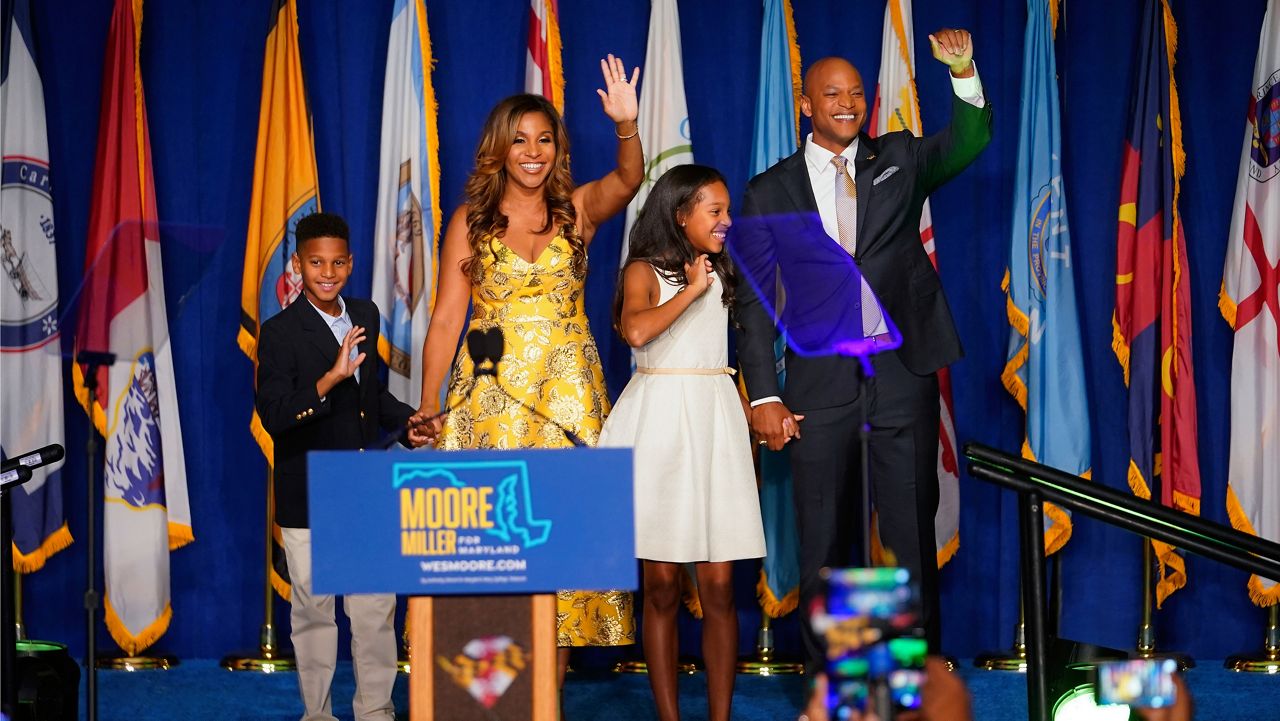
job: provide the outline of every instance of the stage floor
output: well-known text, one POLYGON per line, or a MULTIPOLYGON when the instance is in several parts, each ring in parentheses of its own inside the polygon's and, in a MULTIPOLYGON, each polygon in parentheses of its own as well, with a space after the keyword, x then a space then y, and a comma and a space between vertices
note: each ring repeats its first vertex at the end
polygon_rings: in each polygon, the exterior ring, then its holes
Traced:
MULTIPOLYGON (((185 660, 169 671, 139 672, 100 671, 99 718, 103 721, 154 721, 173 719, 188 721, 297 721, 302 711, 293 674, 232 673, 221 669, 214 660, 185 660)), ((1196 721, 1280 721, 1280 676, 1262 677, 1226 672, 1219 661, 1204 660, 1186 676, 1197 703, 1196 721)), ((566 720, 648 721, 654 717, 646 676, 592 672, 572 675, 565 688, 566 720)), ((734 721, 791 721, 801 707, 806 685, 803 677, 738 677, 733 712, 734 721)), ((1025 686, 1022 675, 977 671, 966 660, 959 669, 974 697, 975 720, 984 721, 1024 721, 1026 717, 1025 686)), ((682 717, 691 720, 706 719, 705 682, 701 673, 681 678, 682 717)), ((333 687, 333 708, 339 719, 351 719, 351 697, 354 687, 350 662, 340 663, 333 687)), ((395 686, 396 708, 407 717, 407 683, 402 675, 395 686)), ((82 719, 85 686, 81 681, 82 719)))

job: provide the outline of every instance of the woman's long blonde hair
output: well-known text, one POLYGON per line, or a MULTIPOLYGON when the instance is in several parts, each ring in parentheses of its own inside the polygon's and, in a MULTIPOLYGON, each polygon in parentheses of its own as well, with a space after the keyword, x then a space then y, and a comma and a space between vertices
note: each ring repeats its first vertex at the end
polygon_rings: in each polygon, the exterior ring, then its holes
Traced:
POLYGON ((572 248, 574 274, 584 275, 586 271, 585 245, 577 230, 576 213, 571 196, 574 186, 570 172, 568 136, 562 119, 551 103, 539 95, 521 94, 506 98, 495 106, 488 116, 477 148, 475 169, 466 182, 464 192, 467 205, 468 240, 473 254, 463 262, 462 269, 470 276, 473 283, 481 281, 483 266, 479 261, 486 249, 492 251, 492 239, 504 237, 509 219, 498 209, 508 180, 505 163, 520 121, 525 114, 535 112, 545 115, 551 125, 556 152, 552 168, 544 184, 544 193, 547 211, 546 222, 538 232, 543 233, 555 227, 572 248))

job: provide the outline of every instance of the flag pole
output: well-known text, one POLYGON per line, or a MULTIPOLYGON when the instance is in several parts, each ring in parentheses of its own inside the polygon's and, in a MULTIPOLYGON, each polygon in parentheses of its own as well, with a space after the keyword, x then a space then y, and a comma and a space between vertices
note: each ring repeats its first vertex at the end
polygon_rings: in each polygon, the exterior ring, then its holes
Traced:
POLYGON ((22 575, 11 569, 7 569, 13 573, 14 601, 15 639, 18 641, 26 640, 25 627, 23 619, 22 594, 22 575))
POLYGON ((248 671, 266 673, 296 671, 296 661, 291 655, 282 653, 279 649, 274 621, 274 591, 270 579, 273 562, 273 540, 272 529, 274 514, 273 470, 269 467, 267 478, 264 548, 264 621, 259 632, 259 645, 256 653, 234 654, 224 657, 220 663, 222 668, 233 671, 248 671))
POLYGON ((772 617, 762 609, 760 626, 757 633, 757 645, 755 654, 740 657, 737 666, 737 673, 742 674, 768 676, 801 674, 805 671, 801 662, 782 660, 775 656, 774 635, 772 628, 772 617))
MULTIPOLYGON (((1020 601, 1019 610, 1019 620, 1014 629, 1013 644, 1011 648, 1001 651, 992 651, 984 652, 975 657, 974 665, 981 669, 991 671, 1008 671, 1025 673, 1027 666, 1027 653, 1026 640, 1025 609, 1020 601)), ((1022 595, 1020 580, 1019 593, 1020 600, 1022 595)))
POLYGON ((1260 653, 1240 654, 1229 657, 1223 665, 1226 669, 1238 672, 1274 674, 1280 673, 1280 604, 1270 606, 1264 638, 1264 647, 1260 653))
POLYGON ((1157 653, 1154 620, 1155 587, 1154 570, 1156 559, 1150 538, 1143 537, 1143 605, 1136 649, 1137 657, 1146 659, 1157 658, 1170 658, 1177 661, 1179 672, 1195 667, 1195 660, 1185 653, 1177 652, 1157 653))

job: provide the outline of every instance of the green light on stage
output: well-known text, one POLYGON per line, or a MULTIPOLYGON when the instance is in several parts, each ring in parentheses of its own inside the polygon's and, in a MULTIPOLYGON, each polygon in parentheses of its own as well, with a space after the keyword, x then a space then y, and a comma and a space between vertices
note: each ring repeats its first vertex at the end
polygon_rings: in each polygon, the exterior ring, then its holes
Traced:
POLYGON ((58 653, 65 652, 66 646, 56 642, 36 640, 28 640, 24 639, 15 642, 16 651, 20 654, 58 653))
POLYGON ((1078 686, 1064 694, 1054 705, 1051 714, 1054 721, 1130 721, 1130 708, 1125 705, 1098 705, 1095 699, 1094 686, 1090 684, 1078 686))

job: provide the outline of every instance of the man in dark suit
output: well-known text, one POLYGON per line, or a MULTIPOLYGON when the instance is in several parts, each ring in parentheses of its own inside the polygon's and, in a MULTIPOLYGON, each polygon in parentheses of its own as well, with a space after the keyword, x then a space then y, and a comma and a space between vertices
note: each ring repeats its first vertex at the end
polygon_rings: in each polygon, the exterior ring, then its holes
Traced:
MULTIPOLYGON (((751 180, 730 247, 750 285, 738 294, 739 356, 751 405, 751 429, 774 451, 789 443, 800 541, 801 607, 806 609, 821 590, 820 568, 855 565, 852 551, 859 527, 855 510, 860 484, 858 359, 835 354, 834 346, 787 351, 785 391, 780 392, 775 370, 773 297, 761 299, 756 288, 772 293, 776 276, 787 299, 781 322, 792 337, 822 338, 843 333, 822 326, 833 322, 854 330, 856 345, 890 348, 873 356, 874 377, 865 384, 871 431, 868 463, 881 543, 921 582, 925 628, 933 650, 939 646, 938 589, 933 518, 939 500, 936 461, 939 426, 937 371, 963 354, 947 302, 918 235, 924 198, 971 163, 990 140, 991 114, 974 69, 970 34, 962 30, 943 30, 930 37, 935 58, 950 68, 955 94, 950 127, 923 140, 901 131, 872 139, 862 132, 868 109, 860 74, 841 58, 820 59, 807 71, 801 107, 814 129, 800 150, 751 180), (887 316, 901 332, 902 346, 894 350, 887 316), (833 302, 841 284, 847 286, 841 302, 833 302)), ((806 624, 802 630, 810 669, 822 666, 822 645, 806 624)))
MULTIPOLYGON (((375 303, 339 295, 352 269, 348 226, 339 216, 319 213, 302 218, 296 226, 296 250, 290 261, 303 280, 304 294, 263 324, 258 349, 257 410, 274 444, 275 521, 281 528, 291 580, 291 637, 297 658, 299 685, 305 709, 303 721, 331 721, 330 687, 337 659, 337 634, 334 596, 311 593, 311 546, 307 499, 307 452, 315 450, 362 450, 379 442, 384 430, 400 434, 401 439, 420 446, 426 439, 406 426, 415 409, 395 399, 382 383, 377 370, 379 313, 375 303)), ((351 622, 352 654, 358 683, 352 707, 358 720, 394 719, 391 693, 397 671, 397 654, 393 620, 396 597, 392 594, 361 594, 344 597, 344 608, 351 622)))

